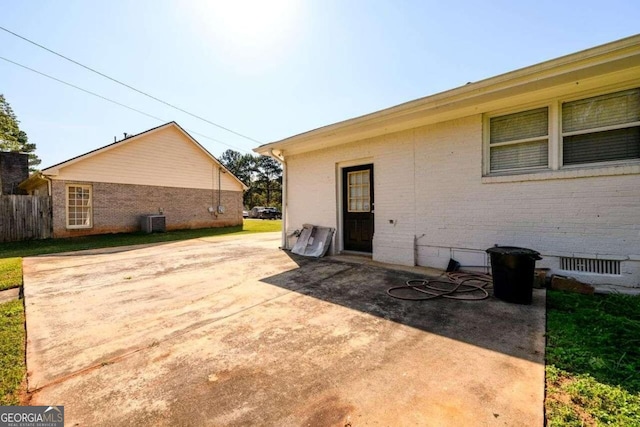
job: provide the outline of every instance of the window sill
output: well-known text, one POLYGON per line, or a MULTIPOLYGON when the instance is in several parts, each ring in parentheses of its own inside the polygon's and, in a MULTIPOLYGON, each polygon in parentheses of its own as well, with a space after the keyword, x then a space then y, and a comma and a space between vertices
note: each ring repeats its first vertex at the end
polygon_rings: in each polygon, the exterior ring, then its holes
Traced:
POLYGON ((531 181, 562 179, 571 179, 589 177, 608 176, 625 175, 640 174, 640 164, 634 162, 634 164, 572 168, 568 168, 560 170, 554 170, 534 171, 515 174, 516 173, 497 175, 483 176, 481 182, 484 184, 531 181))
POLYGON ((66 226, 66 229, 69 230, 82 230, 94 228, 91 226, 66 226))

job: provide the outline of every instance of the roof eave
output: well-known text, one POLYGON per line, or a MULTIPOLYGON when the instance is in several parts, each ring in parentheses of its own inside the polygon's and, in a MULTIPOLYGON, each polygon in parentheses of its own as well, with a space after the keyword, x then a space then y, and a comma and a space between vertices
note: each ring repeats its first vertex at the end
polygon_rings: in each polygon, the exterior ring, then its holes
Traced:
POLYGON ((18 188, 23 189, 21 190, 29 191, 47 183, 47 180, 42 173, 36 172, 31 175, 23 181, 19 183, 18 188))

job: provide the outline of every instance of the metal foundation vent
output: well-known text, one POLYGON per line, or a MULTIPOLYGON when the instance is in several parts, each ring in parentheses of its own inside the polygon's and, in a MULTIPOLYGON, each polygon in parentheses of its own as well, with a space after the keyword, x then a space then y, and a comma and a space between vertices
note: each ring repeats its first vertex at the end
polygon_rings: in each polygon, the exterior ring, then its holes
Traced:
POLYGON ((595 259, 566 257, 560 257, 560 269, 568 271, 590 273, 608 275, 620 275, 620 261, 614 260, 595 259))

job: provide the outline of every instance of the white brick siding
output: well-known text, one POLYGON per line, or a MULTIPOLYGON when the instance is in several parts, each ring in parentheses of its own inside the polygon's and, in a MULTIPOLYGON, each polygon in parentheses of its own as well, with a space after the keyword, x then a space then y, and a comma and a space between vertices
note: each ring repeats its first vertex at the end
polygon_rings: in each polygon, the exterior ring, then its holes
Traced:
POLYGON ((485 263, 484 250, 496 244, 528 247, 541 252, 545 259, 537 264, 558 273, 559 256, 599 257, 622 259, 622 275, 615 276, 569 273, 585 281, 630 286, 640 286, 640 174, 506 182, 482 182, 482 115, 468 117, 294 156, 288 157, 288 234, 307 223, 339 228, 332 250, 341 250, 339 190, 341 165, 373 163, 375 184, 375 234, 373 244, 373 258, 379 261, 408 265, 420 265, 445 268, 451 256, 464 263, 485 263))

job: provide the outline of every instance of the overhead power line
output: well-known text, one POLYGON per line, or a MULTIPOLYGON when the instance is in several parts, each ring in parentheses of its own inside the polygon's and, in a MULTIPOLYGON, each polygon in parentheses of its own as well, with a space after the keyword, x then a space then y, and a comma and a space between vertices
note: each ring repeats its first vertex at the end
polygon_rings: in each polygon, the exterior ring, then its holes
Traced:
POLYGON ((128 84, 116 79, 70 58, 29 39, 5 28, 0 25, 0 29, 10 34, 49 52, 74 64, 101 76, 109 80, 136 92, 147 97, 186 114, 226 131, 256 143, 260 144, 262 142, 240 133, 216 123, 163 100, 136 88, 128 84))
MULTIPOLYGON (((99 94, 75 85, 40 71, 16 62, 4 57, 0 56, 0 59, 17 66, 35 73, 60 83, 75 89, 86 93, 119 106, 125 108, 166 124, 169 121, 150 114, 143 111, 106 97, 99 94)), ((248 152, 248 150, 237 147, 200 133, 187 129, 188 132, 208 139, 226 146, 232 148, 246 152, 248 152)))

